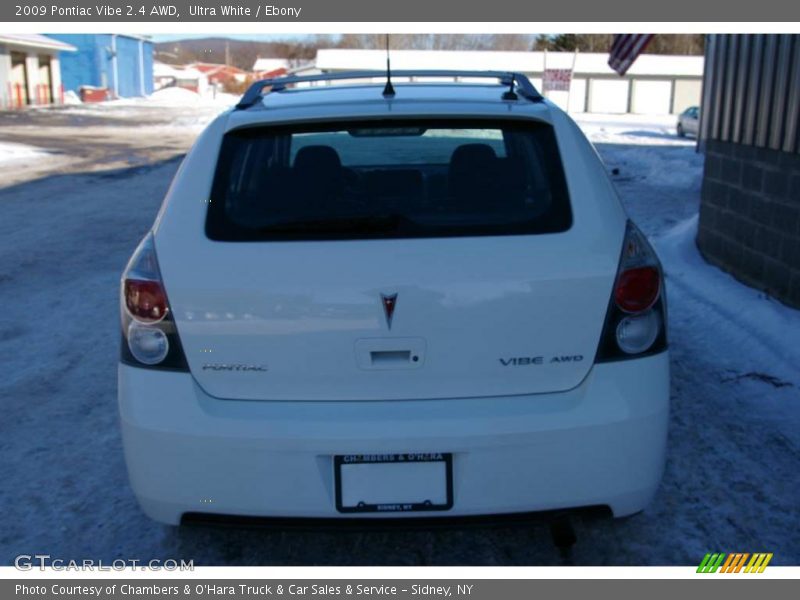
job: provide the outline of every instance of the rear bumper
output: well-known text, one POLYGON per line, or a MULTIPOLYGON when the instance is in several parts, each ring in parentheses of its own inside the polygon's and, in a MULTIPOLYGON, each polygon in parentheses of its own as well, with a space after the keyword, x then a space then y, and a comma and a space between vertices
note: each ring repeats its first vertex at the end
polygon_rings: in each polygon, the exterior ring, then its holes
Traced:
MULTIPOLYGON (((266 402, 219 400, 204 393, 189 374, 119 366, 119 402, 124 448, 132 487, 144 511, 155 520, 176 524, 186 512, 260 517, 353 518, 336 511, 334 497, 333 455, 345 454, 425 452, 453 452, 453 509, 429 516, 452 517, 530 512, 604 505, 619 517, 640 511, 655 494, 663 471, 668 418, 669 394, 668 353, 645 358, 594 366, 582 384, 569 392, 510 397, 419 401, 350 402, 266 402)), ((389 514, 393 519, 428 516, 427 512, 389 514)), ((387 514, 360 514, 358 518, 387 518, 387 514)))

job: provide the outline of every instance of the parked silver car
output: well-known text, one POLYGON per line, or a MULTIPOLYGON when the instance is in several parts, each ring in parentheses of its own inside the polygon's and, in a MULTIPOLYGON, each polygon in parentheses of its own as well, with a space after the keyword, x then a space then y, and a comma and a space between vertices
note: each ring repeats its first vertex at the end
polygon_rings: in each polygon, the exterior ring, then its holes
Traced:
POLYGON ((700 109, 696 105, 688 108, 678 116, 677 131, 677 135, 680 137, 684 137, 688 134, 693 136, 697 136, 699 129, 699 123, 700 109))

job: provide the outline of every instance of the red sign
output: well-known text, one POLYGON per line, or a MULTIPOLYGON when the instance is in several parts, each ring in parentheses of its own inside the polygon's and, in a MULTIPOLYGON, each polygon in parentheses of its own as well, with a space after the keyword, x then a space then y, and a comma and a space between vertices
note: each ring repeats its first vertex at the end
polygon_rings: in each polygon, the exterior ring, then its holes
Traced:
POLYGON ((545 69, 543 79, 543 92, 554 91, 569 91, 571 82, 572 74, 571 69, 545 69))

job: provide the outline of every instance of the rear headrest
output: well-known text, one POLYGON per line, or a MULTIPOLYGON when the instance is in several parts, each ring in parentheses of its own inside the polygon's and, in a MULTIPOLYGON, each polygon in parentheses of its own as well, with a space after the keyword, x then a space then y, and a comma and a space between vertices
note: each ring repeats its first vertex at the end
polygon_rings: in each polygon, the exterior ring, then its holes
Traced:
POLYGON ((339 156, 334 148, 324 145, 310 145, 299 149, 293 164, 293 182, 296 187, 296 197, 302 198, 306 207, 317 210, 326 210, 330 208, 329 202, 340 198, 344 189, 344 173, 339 156))
POLYGON ((329 146, 323 145, 311 145, 300 148, 294 160, 294 168, 298 170, 306 170, 327 171, 341 168, 341 161, 339 156, 335 149, 329 146))
POLYGON ((449 183, 450 195, 459 198, 459 204, 464 205, 483 201, 481 196, 491 191, 497 185, 499 161, 492 147, 487 144, 477 143, 463 144, 455 149, 451 157, 449 168, 449 183))
POLYGON ((487 144, 479 143, 472 143, 459 146, 453 151, 450 162, 451 168, 458 166, 468 167, 474 164, 483 165, 492 164, 497 158, 496 154, 493 148, 487 144))

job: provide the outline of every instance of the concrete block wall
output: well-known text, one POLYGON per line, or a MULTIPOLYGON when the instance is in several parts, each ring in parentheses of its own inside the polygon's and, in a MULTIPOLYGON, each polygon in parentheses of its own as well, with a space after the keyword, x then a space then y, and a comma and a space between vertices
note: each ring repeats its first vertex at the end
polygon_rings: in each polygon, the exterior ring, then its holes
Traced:
POLYGON ((706 160, 699 221, 698 247, 708 261, 729 272, 748 285, 762 290, 791 306, 800 308, 800 155, 771 149, 709 139, 706 143, 706 160))

